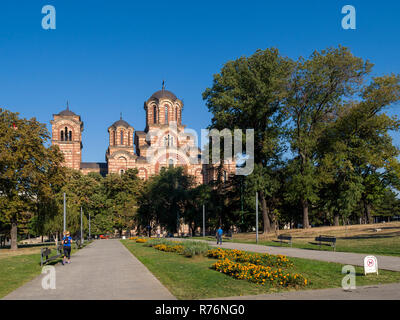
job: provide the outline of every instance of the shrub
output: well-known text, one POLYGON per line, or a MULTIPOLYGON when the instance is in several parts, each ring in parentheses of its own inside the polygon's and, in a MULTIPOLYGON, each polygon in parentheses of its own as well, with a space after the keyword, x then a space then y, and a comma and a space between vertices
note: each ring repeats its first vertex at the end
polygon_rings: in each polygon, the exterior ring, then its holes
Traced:
POLYGON ((205 255, 208 251, 210 248, 210 247, 207 243, 195 241, 185 241, 184 244, 183 255, 185 255, 187 257, 192 257, 196 255, 205 255))
POLYGON ((164 238, 156 238, 154 239, 150 239, 145 245, 145 246, 150 247, 154 247, 155 245, 162 244, 167 244, 172 242, 164 238))

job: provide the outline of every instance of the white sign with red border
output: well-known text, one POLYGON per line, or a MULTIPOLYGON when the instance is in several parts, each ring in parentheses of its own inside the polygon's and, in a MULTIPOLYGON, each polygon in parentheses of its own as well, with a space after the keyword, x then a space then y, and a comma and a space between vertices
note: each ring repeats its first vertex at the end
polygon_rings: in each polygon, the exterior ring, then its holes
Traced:
POLYGON ((377 258, 374 256, 366 256, 364 259, 364 271, 365 275, 369 273, 376 273, 378 276, 378 265, 377 258))

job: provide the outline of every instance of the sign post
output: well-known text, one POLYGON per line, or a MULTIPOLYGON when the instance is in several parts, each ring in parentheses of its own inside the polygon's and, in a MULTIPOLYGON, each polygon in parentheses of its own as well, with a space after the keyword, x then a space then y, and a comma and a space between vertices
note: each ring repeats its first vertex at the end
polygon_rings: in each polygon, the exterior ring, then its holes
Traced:
POLYGON ((376 273, 378 276, 378 265, 377 258, 374 256, 366 256, 364 259, 364 271, 365 275, 368 273, 376 273))

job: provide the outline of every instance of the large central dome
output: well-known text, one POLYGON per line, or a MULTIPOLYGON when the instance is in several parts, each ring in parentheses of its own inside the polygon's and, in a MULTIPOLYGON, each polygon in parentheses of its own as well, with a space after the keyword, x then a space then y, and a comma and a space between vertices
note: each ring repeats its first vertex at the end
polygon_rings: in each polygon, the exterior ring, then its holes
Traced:
POLYGON ((165 98, 169 99, 173 101, 177 100, 177 98, 175 94, 170 91, 163 89, 154 93, 150 98, 151 99, 155 99, 159 100, 163 98, 165 98))

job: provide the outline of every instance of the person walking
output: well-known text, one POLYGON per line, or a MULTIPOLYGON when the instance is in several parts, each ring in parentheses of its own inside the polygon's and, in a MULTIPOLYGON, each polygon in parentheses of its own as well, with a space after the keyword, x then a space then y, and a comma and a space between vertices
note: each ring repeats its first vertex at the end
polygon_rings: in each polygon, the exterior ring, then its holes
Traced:
POLYGON ((69 231, 65 231, 64 234, 63 242, 63 246, 64 256, 62 262, 63 266, 65 264, 67 257, 68 259, 68 264, 71 263, 70 257, 71 251, 72 237, 71 239, 70 233, 69 231))
POLYGON ((217 238, 217 245, 220 244, 222 244, 222 239, 223 231, 220 225, 219 227, 216 234, 217 238))

